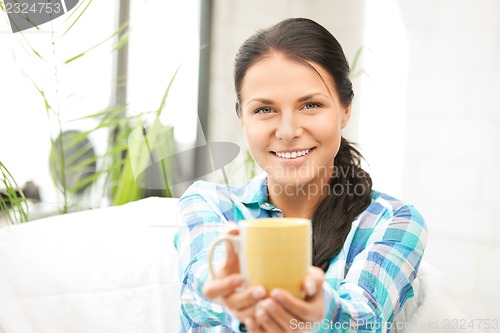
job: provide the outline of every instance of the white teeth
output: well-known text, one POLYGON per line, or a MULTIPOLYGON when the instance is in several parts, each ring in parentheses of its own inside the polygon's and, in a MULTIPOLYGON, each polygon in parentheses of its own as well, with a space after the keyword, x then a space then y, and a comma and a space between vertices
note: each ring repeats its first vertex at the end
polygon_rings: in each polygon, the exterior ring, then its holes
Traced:
POLYGON ((306 155, 310 150, 311 149, 307 149, 305 150, 292 152, 288 152, 284 153, 276 152, 276 155, 282 158, 291 159, 306 155))

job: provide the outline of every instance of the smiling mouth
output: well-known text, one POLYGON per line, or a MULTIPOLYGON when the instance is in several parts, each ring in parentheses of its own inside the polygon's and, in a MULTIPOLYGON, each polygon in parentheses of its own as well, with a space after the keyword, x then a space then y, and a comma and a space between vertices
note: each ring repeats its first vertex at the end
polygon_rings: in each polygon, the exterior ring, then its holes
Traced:
POLYGON ((293 159, 304 156, 311 152, 311 151, 315 149, 315 147, 312 147, 312 148, 301 150, 286 152, 273 152, 274 154, 275 155, 281 158, 288 159, 293 159))

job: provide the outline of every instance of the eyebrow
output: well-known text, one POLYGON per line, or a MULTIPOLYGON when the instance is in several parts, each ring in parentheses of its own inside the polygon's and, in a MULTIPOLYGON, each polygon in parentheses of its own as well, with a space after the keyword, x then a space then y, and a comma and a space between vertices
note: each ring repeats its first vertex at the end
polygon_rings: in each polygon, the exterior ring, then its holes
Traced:
MULTIPOLYGON (((299 102, 303 102, 309 100, 318 95, 321 95, 329 99, 331 99, 332 98, 328 96, 323 93, 319 92, 310 94, 307 95, 302 97, 297 100, 299 102)), ((264 104, 271 104, 275 103, 271 100, 263 98, 255 98, 251 100, 245 105, 251 104, 250 103, 255 101, 260 102, 264 104)))

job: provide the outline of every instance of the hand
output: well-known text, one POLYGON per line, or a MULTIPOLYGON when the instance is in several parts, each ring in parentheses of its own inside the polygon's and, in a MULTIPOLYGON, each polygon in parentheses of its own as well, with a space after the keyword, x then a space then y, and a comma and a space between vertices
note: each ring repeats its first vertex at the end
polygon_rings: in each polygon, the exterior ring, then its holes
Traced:
MULTIPOLYGON (((231 242, 226 242, 227 249, 225 262, 220 270, 216 272, 216 276, 205 283, 203 290, 204 294, 207 298, 225 305, 240 322, 244 322, 245 318, 254 317, 255 311, 255 304, 266 296, 266 292, 264 288, 260 286, 256 286, 242 290, 244 283, 244 279, 239 270, 239 259, 231 242)), ((236 236, 239 232, 238 229, 232 229, 227 232, 236 236)))
POLYGON ((294 331, 296 327, 303 327, 314 326, 305 323, 312 323, 323 319, 325 312, 323 301, 323 291, 322 287, 324 279, 324 273, 320 268, 312 267, 304 281, 303 289, 306 293, 306 300, 298 299, 285 290, 277 289, 272 290, 269 298, 259 302, 256 307, 255 316, 255 321, 251 317, 245 321, 246 328, 252 333, 270 332, 277 333, 294 331))

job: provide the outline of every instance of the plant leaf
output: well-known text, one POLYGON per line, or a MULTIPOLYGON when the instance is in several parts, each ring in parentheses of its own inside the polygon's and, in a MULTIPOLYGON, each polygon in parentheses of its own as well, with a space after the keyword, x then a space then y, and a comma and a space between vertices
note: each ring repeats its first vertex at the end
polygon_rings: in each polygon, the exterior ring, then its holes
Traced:
POLYGON ((128 27, 128 23, 124 23, 114 32, 109 36, 97 44, 93 46, 77 55, 65 61, 64 60, 64 64, 68 64, 79 58, 80 58, 90 51, 98 47, 118 34, 119 34, 125 29, 128 27))
POLYGON ((82 7, 86 1, 81 1, 83 2, 79 2, 77 6, 72 11, 67 17, 64 21, 63 24, 65 24, 79 11, 80 7, 82 7))
POLYGON ((113 49, 113 51, 116 51, 122 48, 122 47, 128 43, 129 39, 129 34, 128 32, 124 34, 120 37, 120 38, 117 44, 113 49))
POLYGON ((5 187, 6 194, 9 201, 10 209, 7 204, 2 195, 0 195, 0 210, 5 212, 8 220, 13 224, 20 222, 28 222, 29 209, 25 195, 21 188, 20 188, 12 175, 2 162, 0 160, 0 167, 1 181, 5 187), (21 195, 20 199, 18 195, 21 195))
MULTIPOLYGON (((65 36, 70 30, 78 21, 88 8, 92 2, 94 0, 89 0, 87 5, 86 6, 79 15, 72 23, 68 29, 64 32, 62 36, 65 36)), ((74 13, 77 11, 75 10, 73 13, 74 13)), ((78 8, 80 7, 79 5, 78 8)))
POLYGON ((363 50, 363 46, 359 47, 355 54, 355 55, 350 67, 351 72, 354 72, 356 69, 357 68, 360 57, 363 50))
POLYGON ((168 85, 166 91, 165 91, 159 106, 157 112, 157 117, 159 117, 160 116, 162 112, 170 89, 179 70, 180 66, 180 64, 177 68, 168 85))

